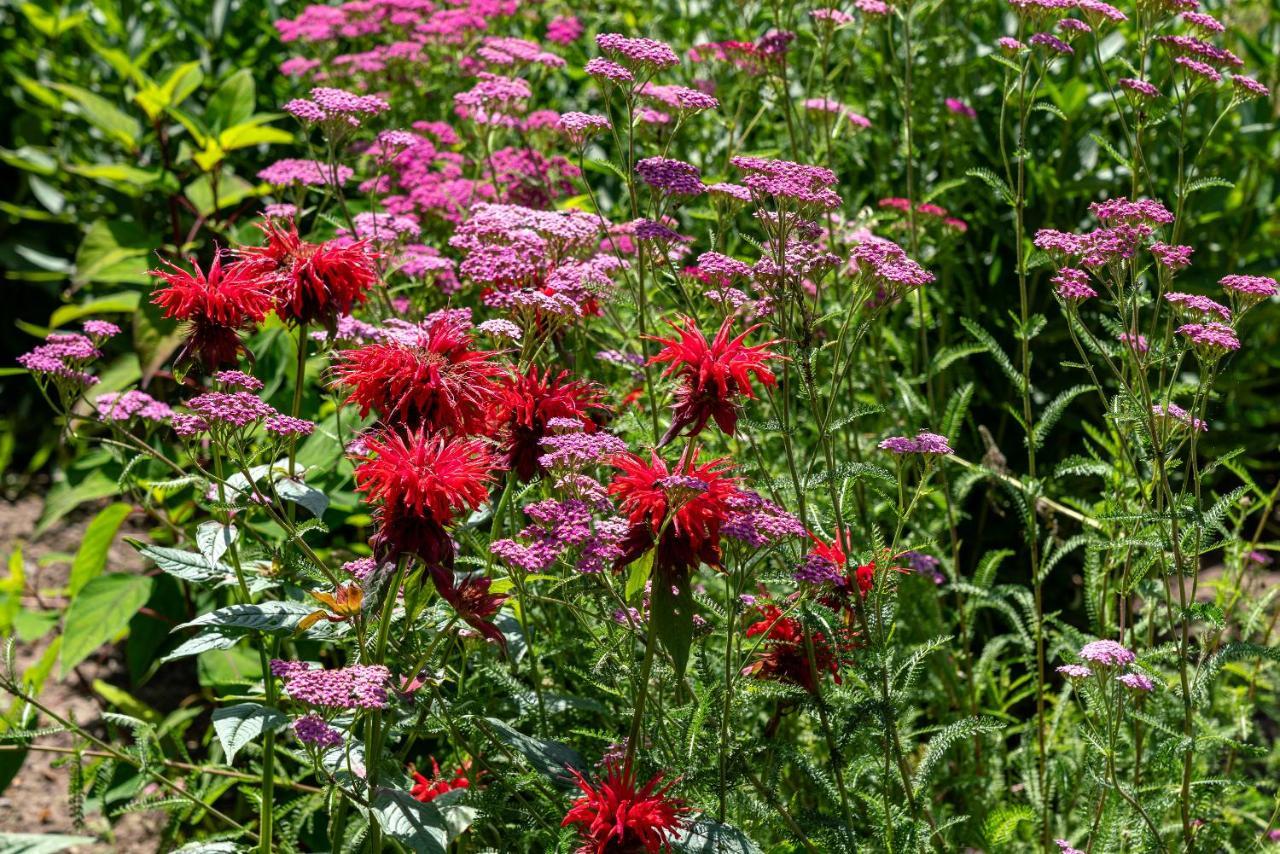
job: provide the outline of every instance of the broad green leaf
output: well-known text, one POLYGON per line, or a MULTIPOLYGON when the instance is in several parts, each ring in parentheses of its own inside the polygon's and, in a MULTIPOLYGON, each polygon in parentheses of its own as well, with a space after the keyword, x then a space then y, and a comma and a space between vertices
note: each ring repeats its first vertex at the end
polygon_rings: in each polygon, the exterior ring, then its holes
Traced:
POLYGON ((65 95, 79 106, 81 115, 110 138, 126 147, 130 151, 136 150, 142 136, 142 126, 139 121, 126 113, 106 99, 81 87, 65 83, 51 83, 50 87, 65 95))
POLYGON ((233 571, 231 567, 219 564, 211 564, 203 555, 173 548, 150 545, 133 540, 128 541, 142 555, 153 561, 160 569, 167 573, 190 583, 199 584, 225 580, 233 571))
POLYGON ((272 633, 291 633, 301 620, 316 609, 307 603, 287 601, 268 601, 257 604, 243 604, 228 606, 200 616, 189 622, 179 625, 177 629, 201 626, 206 626, 224 629, 234 629, 260 631, 272 633))
POLYGON ((629 603, 636 603, 644 590, 645 586, 649 579, 654 560, 655 550, 650 550, 637 560, 633 562, 628 573, 626 584, 624 590, 624 598, 629 603))
POLYGON ((59 3, 57 13, 51 12, 34 2, 24 2, 18 6, 30 24, 47 37, 55 39, 78 26, 87 18, 87 12, 81 11, 70 14, 65 14, 65 10, 59 3))
POLYGON ((386 835, 394 839, 414 854, 443 854, 449 839, 444 819, 439 810, 430 803, 420 803, 406 791, 386 789, 379 793, 371 807, 376 819, 386 835))
POLYGON ((69 481, 59 481, 47 493, 42 514, 33 533, 33 537, 39 537, 68 513, 82 503, 115 495, 120 491, 116 480, 99 468, 91 469, 81 480, 73 484, 69 481))
POLYGON ((172 191, 177 189, 177 183, 171 174, 161 168, 143 169, 127 164, 97 164, 69 165, 65 167, 68 172, 97 181, 131 196, 139 197, 148 192, 157 190, 172 191))
POLYGON ((205 174, 188 184, 184 191, 185 195, 202 214, 207 216, 226 208, 236 206, 245 199, 259 193, 258 188, 228 170, 223 170, 218 181, 216 207, 213 190, 213 185, 210 174, 205 174))
POLYGON ((76 271, 73 282, 79 286, 93 282, 149 284, 151 280, 147 274, 150 256, 157 242, 140 226, 134 223, 99 219, 91 225, 76 253, 76 271))
POLYGON ((150 577, 118 573, 99 576, 89 581, 72 600, 68 608, 64 627, 61 672, 64 677, 83 661, 97 648, 125 630, 130 620, 149 598, 153 582, 150 577))
POLYGON ((231 765, 237 752, 248 743, 266 732, 276 732, 288 724, 288 718, 277 709, 254 703, 242 703, 237 705, 215 709, 212 714, 213 726, 225 753, 227 763, 231 765))
POLYGON ((681 830, 679 836, 673 840, 673 850, 693 854, 762 854, 762 850, 744 833, 738 828, 716 822, 702 815, 681 830))
POLYGON ((253 114, 256 101, 256 86, 252 72, 247 68, 242 68, 222 82, 209 99, 205 109, 205 116, 207 123, 214 131, 220 131, 243 123, 253 114))
POLYGON ((677 680, 682 679, 688 662, 690 646, 692 642, 694 605, 691 592, 688 574, 683 572, 668 580, 655 577, 650 590, 650 624, 659 642, 672 658, 677 680))
POLYGON ((323 515, 329 504, 329 500, 326 494, 315 488, 310 486, 295 478, 281 478, 275 485, 276 491, 281 498, 298 504, 303 507, 315 517, 319 518, 323 515))
POLYGON ((529 762, 532 767, 549 778, 563 788, 573 788, 573 779, 568 773, 569 768, 585 772, 587 766, 584 760, 573 748, 555 741, 545 741, 523 734, 504 722, 495 718, 484 718, 485 722, 500 739, 520 752, 529 762))
POLYGON ((72 564, 68 586, 70 596, 74 597, 88 582, 102 574, 105 569, 109 550, 122 523, 132 511, 132 505, 121 502, 110 505, 99 512, 90 523, 84 533, 78 550, 72 564))
POLYGON ((217 650, 230 650, 242 637, 233 633, 227 634, 213 630, 206 630, 195 635, 184 642, 160 659, 160 663, 164 663, 182 658, 217 650))
POLYGON ((52 330, 83 318, 107 314, 131 313, 137 310, 142 295, 136 291, 127 291, 95 298, 81 304, 62 306, 55 310, 50 317, 49 325, 52 330))
POLYGON ((295 142, 295 135, 278 128, 266 126, 256 126, 252 124, 239 124, 224 131, 218 135, 218 143, 223 150, 228 151, 261 144, 289 144, 295 142))
POLYGON ((58 170, 57 162, 51 155, 40 149, 29 146, 23 146, 15 150, 0 148, 0 160, 18 169, 46 176, 54 176, 58 170))

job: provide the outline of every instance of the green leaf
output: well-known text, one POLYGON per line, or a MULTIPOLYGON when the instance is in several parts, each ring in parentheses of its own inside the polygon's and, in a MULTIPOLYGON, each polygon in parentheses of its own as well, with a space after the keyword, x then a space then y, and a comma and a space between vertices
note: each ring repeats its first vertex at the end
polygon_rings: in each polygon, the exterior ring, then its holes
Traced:
POLYGON ((205 174, 188 184, 184 191, 186 196, 202 215, 208 216, 219 210, 234 206, 259 192, 258 188, 228 170, 223 170, 218 183, 218 193, 215 207, 213 185, 210 174, 205 174))
POLYGON ((204 626, 226 629, 248 630, 282 634, 292 632, 303 618, 315 610, 313 606, 301 602, 285 601, 268 601, 257 604, 241 604, 224 607, 200 616, 189 622, 179 625, 175 629, 204 626))
POLYGON ((326 494, 319 490, 306 484, 300 480, 286 477, 279 480, 275 483, 275 488, 280 498, 293 502, 300 505, 317 518, 323 515, 329 504, 329 500, 326 494))
POLYGON ((965 171, 967 176, 978 179, 989 186, 996 194, 999 199, 1012 206, 1016 197, 1005 181, 988 168, 972 168, 965 171))
POLYGON ((517 731, 506 723, 496 718, 483 718, 485 722, 500 739, 520 752, 529 762, 532 767, 563 788, 574 788, 574 782, 568 771, 569 767, 584 773, 587 769, 587 765, 581 756, 570 747, 558 742, 540 740, 517 731))
POLYGON ((55 310, 50 317, 49 325, 52 330, 83 318, 107 314, 125 314, 137 311, 142 295, 136 291, 128 291, 95 298, 79 304, 62 306, 55 310))
POLYGON ((624 598, 629 603, 637 602, 649 579, 654 560, 654 550, 650 550, 633 562, 629 571, 624 591, 624 598))
POLYGON ((64 677, 83 661, 97 648, 125 630, 130 620, 149 598, 153 582, 150 577, 118 573, 99 576, 89 581, 71 601, 65 620, 61 665, 61 673, 64 677))
POLYGON ((444 819, 439 810, 430 803, 422 803, 413 798, 409 793, 401 790, 383 789, 373 801, 372 808, 375 817, 385 834, 416 854, 443 854, 449 839, 444 819))
POLYGON ((241 636, 234 634, 223 633, 216 630, 206 630, 191 637, 159 660, 161 664, 182 658, 213 651, 228 650, 235 646, 241 636))
POLYGON ((85 531, 72 565, 68 584, 69 594, 73 597, 90 581, 102 574, 105 569, 109 550, 122 523, 132 511, 132 505, 121 502, 112 504, 100 511, 90 523, 85 531))
POLYGON ((130 151, 136 150, 142 135, 142 126, 140 122, 104 98, 80 87, 65 83, 51 83, 50 87, 70 98, 80 108, 79 112, 88 121, 113 140, 122 144, 130 151))
POLYGON ((673 579, 655 577, 650 592, 650 624, 659 642, 672 658, 677 681, 682 679, 688 662, 690 646, 692 641, 694 605, 691 593, 688 573, 680 572, 673 579))
POLYGON ((91 225, 76 253, 76 272, 73 278, 73 284, 84 285, 92 282, 148 284, 151 280, 147 273, 150 255, 156 242, 142 227, 134 223, 99 219, 91 225))
POLYGON ((1028 805, 1018 805, 1010 807, 1000 806, 991 812, 984 823, 983 834, 990 846, 999 846, 1011 841, 1019 825, 1024 822, 1033 823, 1036 816, 1035 811, 1028 805))
POLYGON ((93 837, 56 834, 0 833, 0 854, 54 854, 72 847, 93 845, 100 841, 93 837))
POLYGON ((83 503, 115 495, 120 491, 115 479, 100 468, 93 468, 78 482, 60 481, 51 488, 46 496, 41 516, 32 537, 39 537, 68 513, 83 503))
POLYGON ((190 583, 199 584, 225 580, 232 572, 231 568, 221 564, 211 564, 203 555, 173 548, 149 545, 133 540, 128 542, 141 554, 151 560, 162 570, 167 573, 190 583))
POLYGON ((288 719, 280 710, 255 703, 242 703, 237 705, 215 709, 212 714, 213 726, 225 753, 227 763, 231 765, 237 752, 248 743, 266 732, 277 732, 288 724, 288 719))
POLYGON ((974 321, 967 317, 961 317, 961 323, 964 327, 978 342, 982 344, 1008 378, 1020 392, 1025 390, 1025 382, 1023 376, 1014 366, 1010 358, 995 340, 993 336, 974 321))
POLYGON ((42 150, 25 145, 15 150, 0 148, 0 160, 15 168, 45 176, 53 176, 58 172, 58 162, 49 154, 42 150))
POLYGON ((249 123, 243 123, 229 128, 218 135, 218 144, 225 152, 256 145, 289 144, 295 141, 295 135, 276 127, 260 126, 249 123))
POLYGON ((67 172, 97 181, 133 197, 140 197, 150 191, 161 190, 172 191, 178 189, 176 179, 162 168, 143 169, 128 164, 116 163, 104 163, 100 164, 72 164, 65 167, 67 172))
POLYGON ((716 822, 703 815, 680 830, 678 837, 672 841, 674 850, 691 854, 762 854, 762 850, 742 831, 738 828, 716 822))
POLYGON ((60 3, 56 14, 45 9, 40 5, 34 2, 23 2, 18 7, 27 19, 29 23, 47 37, 55 39, 72 29, 80 25, 87 17, 87 12, 81 11, 71 14, 64 14, 65 10, 60 3))
POLYGON ((206 122, 215 132, 241 124, 253 114, 256 100, 256 86, 252 72, 247 68, 242 68, 222 82, 206 104, 205 113, 206 122))

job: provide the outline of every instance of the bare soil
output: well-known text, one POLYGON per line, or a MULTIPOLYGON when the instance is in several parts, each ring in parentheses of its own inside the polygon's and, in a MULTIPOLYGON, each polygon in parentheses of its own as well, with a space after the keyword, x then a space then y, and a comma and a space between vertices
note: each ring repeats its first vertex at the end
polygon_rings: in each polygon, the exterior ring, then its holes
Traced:
MULTIPOLYGON (((166 816, 157 812, 135 813, 120 816, 112 827, 101 814, 86 814, 83 827, 77 827, 67 803, 69 769, 58 766, 64 755, 32 749, 13 783, 0 796, 0 832, 77 834, 98 837, 100 843, 71 850, 83 852, 156 852, 166 816)), ((60 553, 74 554, 92 513, 71 517, 35 541, 30 540, 43 503, 38 497, 25 497, 14 503, 0 502, 0 557, 6 560, 15 546, 21 544, 30 596, 23 606, 45 610, 64 604, 55 593, 67 584, 70 566, 69 559, 40 566, 41 559, 60 553)), ((45 685, 39 699, 48 707, 87 726, 98 720, 105 704, 92 688, 95 678, 120 684, 125 665, 119 648, 106 648, 84 662, 69 679, 58 681, 55 674, 45 685)), ((108 569, 114 572, 141 572, 144 563, 123 540, 124 534, 136 534, 127 520, 109 554, 108 569)), ((56 628, 32 644, 17 643, 15 659, 19 672, 39 660, 57 633, 56 628)), ((60 734, 38 739, 39 746, 70 747, 75 743, 69 734, 60 734)), ((0 697, 0 702, 11 702, 10 698, 0 697)))

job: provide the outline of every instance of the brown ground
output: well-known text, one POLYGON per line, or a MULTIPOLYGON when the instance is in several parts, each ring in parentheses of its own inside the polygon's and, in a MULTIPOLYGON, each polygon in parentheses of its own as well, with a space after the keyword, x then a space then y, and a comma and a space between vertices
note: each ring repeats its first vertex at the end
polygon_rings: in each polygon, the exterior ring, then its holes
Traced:
MULTIPOLYGON (((112 829, 102 815, 85 815, 85 827, 77 830, 69 813, 67 798, 68 770, 54 765, 61 755, 32 750, 12 784, 0 796, 0 832, 80 834, 99 837, 101 843, 73 850, 87 852, 154 852, 166 817, 160 813, 137 813, 120 816, 112 829)), ((12 504, 0 501, 0 559, 7 560, 15 545, 21 542, 29 589, 43 594, 31 597, 25 604, 44 609, 60 605, 59 599, 44 595, 67 584, 69 561, 39 567, 39 558, 54 552, 74 553, 91 514, 77 515, 53 528, 34 543, 29 541, 42 506, 39 497, 26 497, 12 504)), ((86 725, 98 718, 104 704, 91 687, 94 679, 117 681, 125 666, 119 649, 106 649, 85 661, 69 679, 58 682, 56 671, 44 687, 40 700, 49 707, 86 725)), ((108 571, 139 571, 144 564, 133 550, 119 536, 109 555, 108 571)), ((56 633, 56 628, 42 640, 16 646, 16 661, 19 672, 37 660, 56 633)), ((72 746, 72 736, 61 734, 38 739, 39 745, 72 746)), ((131 533, 127 520, 120 534, 131 533)), ((0 699, 6 706, 11 700, 7 696, 0 699)))

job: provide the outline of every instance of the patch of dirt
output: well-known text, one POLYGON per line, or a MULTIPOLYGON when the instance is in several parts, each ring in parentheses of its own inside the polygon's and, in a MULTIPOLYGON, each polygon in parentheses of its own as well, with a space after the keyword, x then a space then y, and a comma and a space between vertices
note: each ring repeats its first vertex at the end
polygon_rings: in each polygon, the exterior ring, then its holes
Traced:
MULTIPOLYGON (((0 832, 73 834, 99 837, 100 843, 71 850, 82 852, 155 852, 167 816, 157 812, 133 813, 119 817, 112 828, 101 814, 86 814, 84 827, 78 830, 69 809, 67 796, 69 769, 58 765, 65 755, 32 749, 11 785, 0 794, 0 832)), ((13 503, 0 503, 0 557, 6 560, 17 544, 22 547, 28 590, 33 593, 24 600, 24 607, 41 610, 60 609, 66 602, 50 593, 66 586, 70 568, 69 559, 40 566, 41 559, 60 552, 74 555, 93 512, 88 512, 64 521, 35 541, 30 540, 43 503, 38 497, 25 497, 13 503)), ((110 648, 91 655, 67 680, 58 680, 56 670, 44 686, 39 698, 44 705, 87 726, 98 720, 105 704, 91 688, 95 678, 117 683, 125 668, 120 649, 110 648)), ((142 533, 127 519, 109 553, 108 571, 140 572, 144 563, 122 537, 142 533)), ((34 643, 15 645, 15 659, 19 672, 37 662, 57 635, 56 627, 34 643)), ((73 737, 65 733, 37 739, 38 746, 68 748, 74 744, 73 737)))

